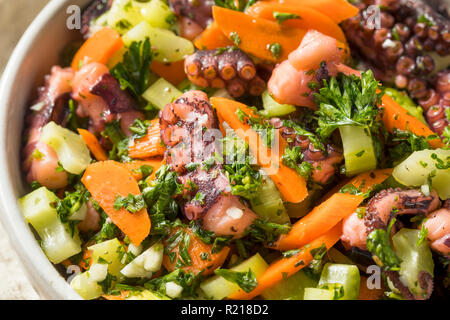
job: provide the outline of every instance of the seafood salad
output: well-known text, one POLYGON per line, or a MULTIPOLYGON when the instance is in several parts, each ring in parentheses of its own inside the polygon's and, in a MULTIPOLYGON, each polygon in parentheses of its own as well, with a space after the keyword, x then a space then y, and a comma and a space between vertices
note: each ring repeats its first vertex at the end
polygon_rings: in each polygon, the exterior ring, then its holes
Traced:
POLYGON ((450 288, 450 29, 449 9, 443 1, 407 0, 197 0, 93 0, 83 9, 79 40, 68 45, 61 53, 60 62, 51 68, 30 103, 24 123, 23 173, 30 190, 19 199, 19 206, 46 256, 82 298, 116 300, 227 299, 306 300, 410 300, 447 299, 450 288))

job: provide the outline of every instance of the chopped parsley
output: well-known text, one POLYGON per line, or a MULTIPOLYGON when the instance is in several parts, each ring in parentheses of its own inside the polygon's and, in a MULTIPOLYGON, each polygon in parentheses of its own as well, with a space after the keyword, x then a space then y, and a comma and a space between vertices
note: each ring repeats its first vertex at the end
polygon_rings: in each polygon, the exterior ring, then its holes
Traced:
POLYGON ((142 120, 138 118, 137 118, 129 128, 129 129, 133 134, 134 132, 133 138, 138 139, 143 137, 147 135, 148 129, 151 125, 150 121, 146 120, 142 120))
POLYGON ((282 49, 282 46, 278 43, 273 43, 268 45, 268 49, 271 53, 274 58, 277 59, 280 57, 282 49))
POLYGON ((286 13, 274 11, 273 14, 273 16, 277 21, 280 24, 286 21, 286 20, 297 19, 301 19, 301 17, 297 14, 290 13, 286 13))
POLYGON ((315 100, 319 107, 315 114, 318 119, 318 126, 317 132, 321 138, 327 138, 340 126, 348 125, 366 128, 370 133, 378 130, 377 116, 379 111, 377 105, 381 99, 382 93, 376 93, 379 88, 379 83, 374 77, 372 71, 361 72, 361 78, 354 75, 347 76, 341 73, 337 77, 333 77, 328 81, 323 79, 324 85, 318 93, 314 93, 315 100))
POLYGON ((236 45, 239 46, 241 44, 241 40, 237 32, 231 32, 229 36, 231 41, 236 45))
POLYGON ((150 74, 150 67, 152 60, 152 55, 149 37, 144 40, 146 41, 132 42, 125 53, 123 58, 123 62, 118 63, 110 72, 120 83, 122 90, 129 89, 136 97, 140 97, 148 87, 150 74))
POLYGON ((142 195, 143 194, 136 195, 130 194, 126 197, 120 196, 121 195, 116 196, 116 198, 113 207, 116 210, 120 210, 121 208, 125 208, 128 212, 133 213, 137 212, 141 210, 146 207, 146 204, 142 195))
POLYGON ((254 272, 250 269, 246 272, 239 272, 231 270, 225 269, 216 269, 214 274, 221 276, 225 279, 230 282, 236 283, 241 289, 248 293, 255 289, 258 284, 254 272))

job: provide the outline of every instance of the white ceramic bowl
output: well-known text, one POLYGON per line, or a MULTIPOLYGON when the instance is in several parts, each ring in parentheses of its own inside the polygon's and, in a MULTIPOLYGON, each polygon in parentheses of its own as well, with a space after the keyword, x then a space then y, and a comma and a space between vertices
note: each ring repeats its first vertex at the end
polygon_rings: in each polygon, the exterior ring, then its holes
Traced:
POLYGON ((27 189, 21 170, 21 160, 20 153, 22 142, 24 113, 35 93, 36 87, 43 84, 44 75, 49 73, 51 66, 58 63, 59 53, 64 46, 79 35, 77 30, 70 31, 66 26, 66 20, 69 16, 66 12, 68 6, 74 4, 82 7, 87 4, 90 0, 52 0, 36 18, 24 34, 13 53, 3 75, 0 90, 0 188, 1 209, 0 217, 11 243, 18 254, 34 287, 43 298, 50 299, 80 299, 45 256, 19 209, 17 199, 26 193, 27 189))

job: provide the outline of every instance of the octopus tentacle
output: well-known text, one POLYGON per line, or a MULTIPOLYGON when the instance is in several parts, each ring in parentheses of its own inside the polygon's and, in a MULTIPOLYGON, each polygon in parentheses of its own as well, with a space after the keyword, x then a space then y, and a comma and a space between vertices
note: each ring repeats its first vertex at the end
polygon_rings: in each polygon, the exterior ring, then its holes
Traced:
POLYGON ((390 189, 384 190, 375 195, 368 203, 366 213, 364 217, 364 223, 367 229, 368 234, 375 229, 384 229, 386 228, 392 212, 395 211, 395 213, 399 215, 406 214, 426 214, 435 210, 439 207, 440 201, 435 190, 428 196, 421 193, 419 190, 413 189, 404 190, 399 188, 394 189, 390 189))
MULTIPOLYGON (((428 52, 433 52, 447 59, 450 54, 450 21, 439 8, 439 4, 421 0, 371 0, 357 5, 360 9, 359 14, 345 21, 342 25, 349 41, 355 52, 365 58, 365 63, 371 68, 377 70, 375 74, 378 79, 395 84, 398 88, 407 90, 412 98, 418 99, 419 104, 427 111, 433 106, 441 106, 445 109, 449 107, 450 95, 450 79, 449 70, 443 70, 431 78, 432 73, 437 71, 435 59, 428 52), (368 23, 372 18, 369 6, 374 4, 384 6, 381 15, 381 28, 376 30, 368 23), (423 21, 424 17, 428 21, 423 21)), ((430 116, 427 120, 432 130, 440 135, 449 124, 448 119, 440 113, 437 120, 430 110, 430 116)))
POLYGON ((313 166, 312 177, 313 181, 321 184, 325 184, 329 181, 331 177, 335 175, 337 171, 337 166, 342 162, 343 158, 342 150, 332 144, 326 145, 325 150, 317 149, 306 136, 302 136, 296 133, 294 129, 289 127, 284 126, 283 121, 278 118, 271 118, 270 123, 277 129, 279 129, 282 136, 288 143, 290 147, 300 147, 303 155, 303 161, 309 162, 313 166))
POLYGON ((187 191, 179 200, 182 204, 182 211, 189 220, 203 219, 203 227, 214 232, 219 235, 231 235, 236 238, 241 237, 246 229, 257 216, 251 210, 241 203, 239 197, 232 195, 230 182, 224 172, 222 164, 218 163, 212 164, 210 168, 204 168, 203 163, 220 152, 219 140, 214 134, 214 130, 220 133, 218 121, 205 93, 200 91, 189 91, 172 103, 167 105, 160 113, 160 124, 162 141, 168 146, 165 156, 166 161, 178 174, 180 183, 186 186, 187 191), (190 163, 194 163, 198 165, 196 169, 189 172, 185 166, 190 163), (198 200, 195 196, 199 192, 204 196, 202 200, 198 200))
POLYGON ((185 71, 190 81, 201 87, 226 88, 230 95, 236 98, 248 93, 254 96, 258 96, 262 94, 266 87, 266 83, 258 74, 257 68, 251 58, 246 55, 243 51, 233 48, 229 48, 225 51, 213 50, 201 50, 186 58, 185 63, 185 71))

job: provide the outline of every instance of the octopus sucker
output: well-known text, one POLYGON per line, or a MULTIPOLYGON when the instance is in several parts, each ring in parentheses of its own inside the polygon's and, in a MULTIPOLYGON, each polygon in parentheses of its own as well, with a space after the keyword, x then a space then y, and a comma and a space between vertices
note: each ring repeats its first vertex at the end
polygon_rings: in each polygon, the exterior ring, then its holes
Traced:
MULTIPOLYGON (((395 84, 398 88, 407 90, 410 96, 418 101, 426 112, 433 106, 441 106, 448 108, 445 100, 449 92, 450 82, 449 70, 437 70, 436 55, 448 60, 450 53, 450 20, 441 11, 436 9, 442 1, 434 4, 421 0, 407 0, 373 1, 357 4, 360 9, 360 13, 341 24, 355 53, 361 55, 370 68, 377 69, 376 76, 381 80, 395 84), (381 16, 381 29, 374 30, 368 22, 373 18, 370 13, 369 5, 382 5, 381 16)), ((438 120, 431 114, 426 118, 431 129, 440 136, 449 124, 448 119, 441 114, 438 120)))
POLYGON ((258 96, 262 94, 266 88, 266 83, 258 74, 257 68, 251 58, 247 56, 244 52, 236 48, 225 48, 225 50, 200 50, 185 59, 185 71, 190 81, 195 84, 201 87, 226 88, 230 95, 236 98, 240 97, 247 93, 253 96, 258 96))
POLYGON ((303 157, 302 161, 308 162, 313 166, 312 175, 312 180, 317 183, 326 184, 337 172, 337 166, 343 161, 343 154, 341 149, 334 145, 330 144, 326 145, 323 150, 316 148, 306 136, 302 136, 296 133, 294 129, 283 124, 283 120, 279 118, 273 118, 269 120, 275 129, 278 129, 282 136, 288 143, 289 147, 300 147, 302 151, 303 157))
POLYGON ((203 227, 219 235, 230 235, 238 239, 257 217, 255 213, 240 202, 239 197, 231 194, 231 185, 223 170, 222 164, 216 162, 207 168, 203 167, 204 162, 214 157, 222 149, 216 136, 204 137, 211 130, 220 133, 218 121, 206 94, 200 91, 188 91, 172 103, 168 104, 160 113, 160 124, 162 140, 167 147, 165 155, 166 162, 178 173, 178 181, 186 186, 187 190, 179 200, 182 204, 181 208, 187 220, 195 220, 202 219, 203 227), (192 163, 197 164, 196 170, 188 171, 185 166, 192 163), (202 196, 201 200, 195 197, 200 192, 202 196), (240 214, 230 214, 231 210, 240 214))

